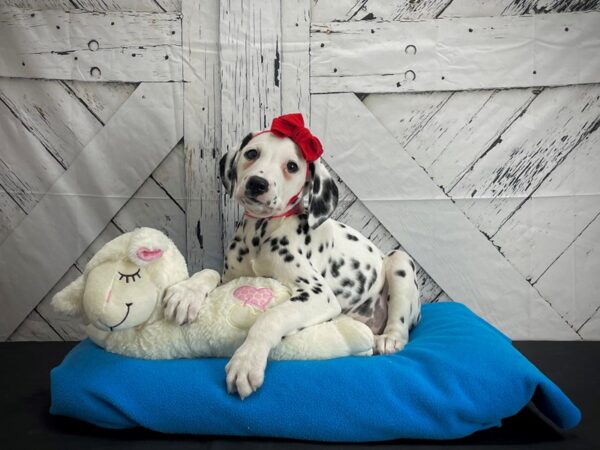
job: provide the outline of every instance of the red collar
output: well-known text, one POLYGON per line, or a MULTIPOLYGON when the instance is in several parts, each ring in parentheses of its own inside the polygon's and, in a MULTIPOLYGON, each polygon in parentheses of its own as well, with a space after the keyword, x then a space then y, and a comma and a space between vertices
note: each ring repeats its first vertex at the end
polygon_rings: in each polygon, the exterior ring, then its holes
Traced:
POLYGON ((244 212, 244 217, 254 219, 274 219, 292 216, 301 214, 303 211, 302 205, 298 204, 294 206, 294 207, 287 211, 281 214, 276 215, 263 218, 256 217, 252 215, 247 212, 244 212))

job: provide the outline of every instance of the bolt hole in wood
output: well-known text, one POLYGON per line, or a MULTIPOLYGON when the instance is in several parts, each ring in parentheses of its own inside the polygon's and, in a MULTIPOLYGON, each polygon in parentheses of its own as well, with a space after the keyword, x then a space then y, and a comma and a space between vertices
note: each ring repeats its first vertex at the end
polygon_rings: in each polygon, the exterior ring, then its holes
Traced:
POLYGON ((405 80, 409 81, 413 81, 416 79, 416 75, 414 71, 412 70, 407 70, 404 75, 405 75, 405 80))
POLYGON ((90 51, 97 51, 99 48, 99 44, 97 40, 90 40, 88 43, 88 47, 90 51))
POLYGON ((413 55, 417 53, 417 49, 415 45, 410 44, 405 47, 405 53, 413 55))
POLYGON ((96 79, 100 78, 101 74, 101 70, 97 67, 92 67, 90 70, 90 74, 92 78, 96 78, 96 79))

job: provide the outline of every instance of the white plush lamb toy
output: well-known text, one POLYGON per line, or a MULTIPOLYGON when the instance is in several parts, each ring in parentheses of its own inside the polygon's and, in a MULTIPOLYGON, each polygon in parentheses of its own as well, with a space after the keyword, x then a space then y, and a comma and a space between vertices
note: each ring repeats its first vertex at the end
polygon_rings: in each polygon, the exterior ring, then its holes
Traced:
MULTIPOLYGON (((230 356, 245 340, 248 330, 263 311, 289 299, 290 291, 276 280, 265 278, 240 278, 217 287, 221 277, 214 270, 205 270, 193 275, 206 282, 206 291, 210 293, 202 304, 194 321, 181 325, 165 319, 161 300, 167 287, 189 278, 185 260, 172 241, 160 231, 149 228, 140 228, 116 238, 108 243, 90 260, 81 276, 53 297, 52 304, 57 310, 70 315, 82 315, 86 324, 86 331, 92 340, 109 351, 129 356, 150 359, 162 359, 230 356)), ((271 359, 322 359, 353 355, 368 355, 372 353, 373 335, 366 325, 342 315, 331 321, 306 328, 286 337, 270 352, 271 359)))

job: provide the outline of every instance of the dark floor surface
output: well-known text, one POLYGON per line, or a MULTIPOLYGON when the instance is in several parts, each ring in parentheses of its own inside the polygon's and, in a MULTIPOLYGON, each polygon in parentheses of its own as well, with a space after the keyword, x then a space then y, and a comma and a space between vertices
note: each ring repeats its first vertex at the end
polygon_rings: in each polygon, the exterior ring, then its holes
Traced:
POLYGON ((252 449, 265 448, 308 449, 350 447, 357 449, 375 448, 379 449, 416 447, 423 450, 429 449, 448 448, 455 450, 480 448, 489 450, 502 449, 589 449, 600 450, 600 342, 516 342, 515 346, 547 375, 558 384, 582 411, 583 420, 577 428, 567 431, 558 430, 550 424, 531 407, 527 407, 515 416, 505 420, 502 427, 479 432, 467 438, 451 441, 425 441, 403 440, 369 444, 331 444, 272 439, 227 438, 203 436, 165 435, 142 429, 122 430, 118 431, 101 429, 69 418, 52 416, 48 413, 49 405, 49 370, 59 364, 74 343, 55 342, 41 343, 0 343, 0 360, 3 366, 0 375, 0 450, 38 450, 55 449, 60 450, 127 449, 222 449, 237 448, 252 449))

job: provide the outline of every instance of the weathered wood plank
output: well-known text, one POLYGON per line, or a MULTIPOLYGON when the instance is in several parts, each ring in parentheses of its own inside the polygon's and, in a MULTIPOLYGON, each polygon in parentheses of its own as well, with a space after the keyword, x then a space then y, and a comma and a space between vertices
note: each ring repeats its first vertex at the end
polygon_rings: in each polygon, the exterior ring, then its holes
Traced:
POLYGON ((427 172, 436 183, 445 190, 449 190, 474 163, 526 110, 540 91, 533 89, 513 89, 496 91, 471 91, 455 92, 442 103, 437 104, 428 94, 416 94, 372 95, 365 99, 365 104, 372 113, 406 150, 427 172), (405 100, 417 95, 423 97, 422 109, 404 106, 405 100), (408 120, 419 126, 408 128, 405 124, 408 120))
POLYGON ((403 20, 403 21, 428 19, 437 17, 453 0, 422 0, 418 1, 396 0, 336 0, 315 2, 312 9, 313 17, 313 22, 320 23, 338 21, 344 21, 403 20))
POLYGON ((282 113, 300 112, 304 115, 306 122, 310 124, 310 17, 310 0, 290 0, 281 3, 281 21, 282 39, 281 50, 282 54, 281 61, 281 105, 282 113))
POLYGON ((514 338, 574 339, 579 337, 574 331, 522 277, 485 237, 476 229, 450 199, 445 196, 426 174, 398 144, 353 94, 333 94, 312 97, 313 128, 330 151, 324 156, 354 191, 365 205, 417 260, 450 296, 463 302, 496 326, 514 338), (377 175, 365 183, 362 168, 367 166, 377 175), (374 158, 363 149, 378 147, 379 158, 374 158), (399 181, 398 173, 403 175, 399 181))
POLYGON ((73 94, 67 87, 59 82, 42 80, 8 79, 0 78, 0 100, 35 138, 37 138, 49 154, 64 168, 68 167, 81 150, 102 127, 94 116, 73 94))
MULTIPOLYGON (((600 171, 600 128, 585 137, 564 160, 541 184, 530 197, 512 216, 493 237, 493 241, 517 269, 529 280, 535 283, 542 274, 569 246, 578 245, 576 239, 600 211, 600 179, 597 175, 600 171)), ((577 259, 576 266, 580 266, 581 260, 577 259)), ((561 284, 567 282, 560 277, 561 284)))
POLYGON ((25 213, 7 192, 4 188, 0 186, 0 245, 25 216, 25 213))
POLYGON ((582 139, 599 125, 600 117, 600 85, 563 87, 545 90, 536 97, 525 113, 508 128, 483 154, 474 165, 463 171, 462 177, 448 192, 474 224, 487 235, 492 236, 582 139))
POLYGON ((363 101, 366 106, 396 138, 399 144, 404 147, 416 136, 448 101, 456 93, 440 92, 426 92, 428 93, 400 94, 393 95, 385 94, 375 94, 367 96, 363 101))
POLYGON ((88 246, 76 260, 74 265, 82 274, 86 265, 97 252, 108 242, 122 234, 124 231, 115 225, 114 221, 110 221, 100 233, 88 246))
POLYGON ((503 10, 502 15, 509 15, 534 14, 552 12, 562 13, 566 12, 600 10, 600 2, 597 0, 574 0, 521 0, 517 1, 513 1, 503 10))
POLYGON ((173 202, 153 179, 148 178, 125 205, 113 218, 114 224, 125 232, 130 231, 140 226, 150 226, 163 232, 173 240, 179 250, 184 254, 186 249, 186 227, 184 211, 173 202))
MULTIPOLYGON (((281 42, 280 1, 270 0, 258 2, 244 2, 240 0, 231 0, 220 4, 220 53, 222 93, 222 102, 221 119, 222 123, 221 148, 223 152, 234 150, 238 148, 244 136, 249 132, 263 129, 269 127, 273 118, 281 114, 281 42)), ((240 217, 240 210, 229 198, 224 197, 222 206, 223 216, 223 240, 228 241, 232 235, 236 222, 240 217)))
POLYGON ((4 340, 64 273, 72 263, 98 235, 110 220, 179 140, 183 133, 181 110, 181 85, 170 83, 141 84, 112 119, 92 140, 34 209, 0 246, 0 288, 5 310, 0 318, 0 340, 4 340), (20 283, 26 273, 33 274, 28 283, 20 283), (47 255, 52 255, 53 264, 47 265, 47 255), (144 154, 143 160, 137 156, 142 149, 144 154), (138 120, 142 113, 146 120, 138 120))
POLYGON ((35 205, 55 180, 64 172, 63 168, 22 123, 17 118, 2 99, 0 99, 0 138, 5 144, 0 155, 0 184, 24 212, 29 212, 35 205))
POLYGON ((600 306, 595 312, 582 326, 578 331, 583 338, 587 340, 598 340, 600 337, 600 306))
POLYGON ((183 141, 182 139, 165 158, 154 171, 151 177, 157 184, 177 206, 180 209, 185 212, 187 205, 187 197, 185 179, 185 158, 183 141))
MULTIPOLYGON (((600 288, 600 229, 600 216, 597 216, 584 230, 574 243, 556 260, 535 285, 541 294, 551 302, 553 307, 570 323, 577 329, 581 328, 590 317, 595 314, 600 306, 600 299, 598 295, 600 288)), ((597 334, 596 339, 600 338, 597 334)))
POLYGON ((200 2, 185 0, 182 5, 183 9, 183 25, 184 75, 188 82, 184 87, 185 167, 187 226, 187 258, 189 270, 194 273, 202 268, 212 268, 220 271, 223 263, 222 221, 220 207, 220 196, 221 186, 218 174, 219 147, 221 149, 221 90, 219 58, 219 21, 220 15, 219 2, 215 0, 200 2))
MULTIPOLYGON (((93 115, 98 123, 92 128, 97 131, 99 125, 104 125, 122 105, 138 86, 133 83, 93 83, 77 81, 67 81, 62 82, 76 99, 80 103, 93 115)), ((182 211, 186 209, 185 178, 183 145, 181 141, 165 158, 152 174, 154 181, 159 184, 182 211)), ((90 132, 74 124, 71 128, 71 132, 76 135, 85 134, 90 132)))
POLYGON ((53 9, 71 10, 75 9, 79 9, 92 12, 95 11, 134 11, 157 12, 177 12, 181 11, 181 0, 0 0, 0 8, 5 7, 15 7, 25 9, 34 9, 38 10, 53 9))
POLYGON ((96 82, 92 83, 88 82, 73 80, 60 82, 70 90, 73 95, 84 104, 87 109, 91 112, 102 125, 108 122, 113 115, 133 92, 137 88, 138 84, 134 83, 114 83, 96 82))
POLYGON ((600 27, 600 12, 587 12, 513 17, 454 18, 407 22, 350 22, 313 24, 311 28, 311 89, 312 93, 329 92, 386 92, 447 91, 536 86, 552 86, 600 82, 600 61, 596 56, 600 43, 596 30, 600 27), (557 67, 556 60, 563 62, 557 67))
POLYGON ((181 19, 178 13, 117 12, 98 12, 46 10, 26 10, 12 8, 0 10, 0 76, 9 77, 40 78, 93 81, 163 81, 182 80, 181 47, 181 19))
POLYGON ((10 341, 60 341, 62 340, 59 334, 55 332, 39 313, 34 309, 28 316, 26 320, 21 323, 19 327, 8 339, 10 341))

